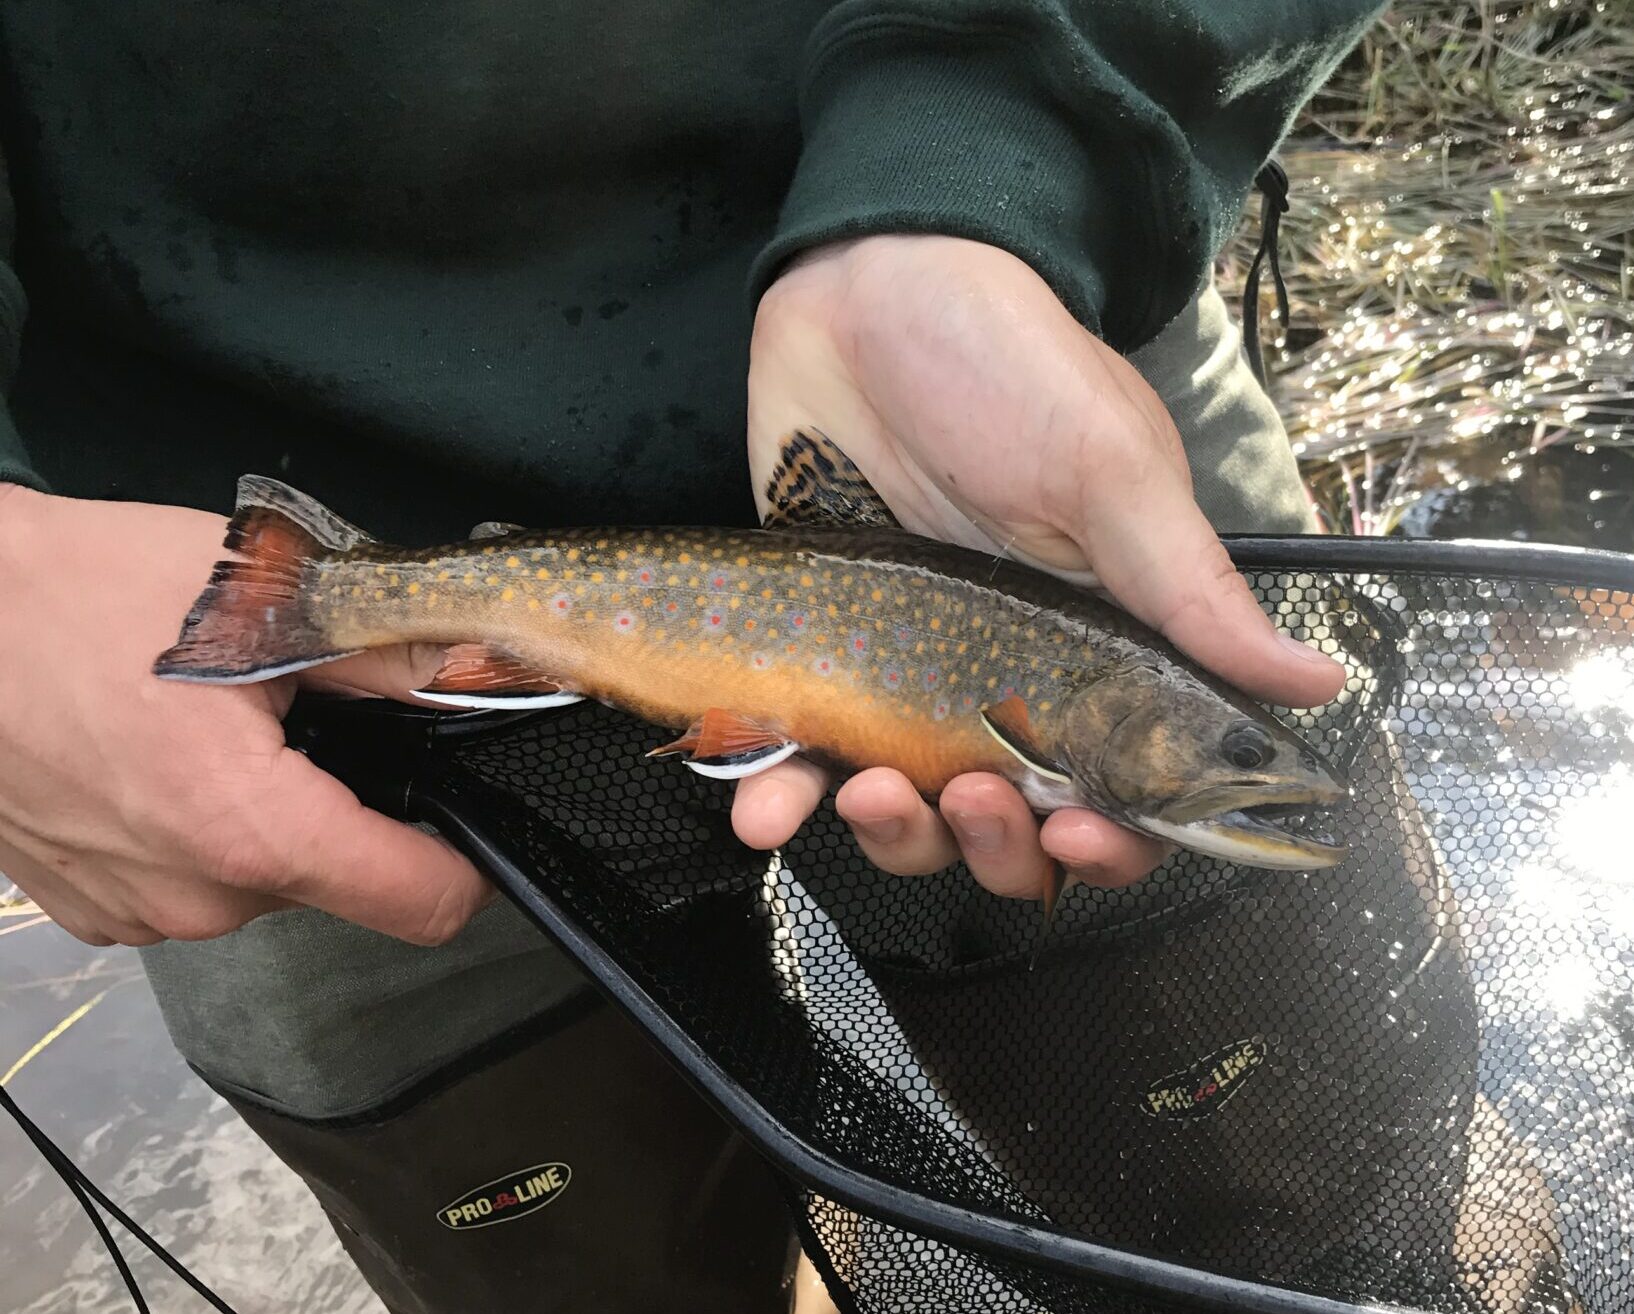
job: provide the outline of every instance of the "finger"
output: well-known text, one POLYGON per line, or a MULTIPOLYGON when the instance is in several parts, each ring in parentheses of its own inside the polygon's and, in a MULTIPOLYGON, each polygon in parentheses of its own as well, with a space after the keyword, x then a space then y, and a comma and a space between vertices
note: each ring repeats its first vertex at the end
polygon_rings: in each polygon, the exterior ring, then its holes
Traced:
POLYGON ((371 694, 408 701, 411 691, 425 687, 433 680, 443 663, 444 647, 437 644, 413 643, 372 650, 303 671, 296 676, 302 688, 322 692, 371 694))
POLYGON ((1053 863, 1040 844, 1038 819, 1014 786, 995 774, 973 773, 955 778, 943 791, 939 801, 940 814, 948 821, 965 861, 977 881, 992 893, 1009 897, 1039 898, 1053 863))
POLYGON ((958 860, 959 850, 948 827, 901 773, 889 768, 873 768, 850 778, 836 794, 836 810, 851 827, 868 859, 881 869, 899 875, 921 875, 940 871, 958 860))
POLYGON ((94 947, 107 947, 114 944, 147 945, 164 938, 138 921, 118 917, 99 907, 73 886, 30 858, 8 848, 0 855, 6 877, 16 883, 54 923, 74 938, 94 947))
POLYGON ((474 866, 447 842, 364 807, 346 787, 298 753, 287 750, 280 756, 266 803, 259 815, 262 858, 269 868, 264 890, 416 944, 441 944, 452 938, 491 896, 489 886, 474 866))
POLYGON ((1047 819, 1040 833, 1040 842, 1045 851, 1065 868, 1072 877, 1085 883, 1110 888, 1125 886, 1141 879, 1161 863, 1172 849, 1161 842, 1127 829, 1094 812, 1079 808, 1058 810, 1047 819))
POLYGON ((1084 525, 1082 546, 1109 591, 1123 606, 1164 634, 1182 652, 1256 698, 1290 707, 1316 706, 1333 698, 1344 685, 1345 668, 1316 650, 1278 633, 1191 496, 1186 481, 1155 460, 1130 478, 1142 486, 1117 503, 1106 498, 1084 525), (1138 520, 1131 522, 1127 508, 1139 507, 1138 520))
POLYGON ((829 788, 829 774, 811 762, 794 758, 738 782, 732 809, 732 825, 739 839, 751 848, 769 850, 785 844, 816 809, 829 788))

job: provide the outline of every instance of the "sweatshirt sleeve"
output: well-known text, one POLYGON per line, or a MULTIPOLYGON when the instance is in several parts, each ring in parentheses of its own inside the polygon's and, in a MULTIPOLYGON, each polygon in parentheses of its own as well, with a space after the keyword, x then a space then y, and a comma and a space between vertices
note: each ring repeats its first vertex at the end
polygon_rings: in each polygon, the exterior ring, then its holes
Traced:
MULTIPOLYGON (((0 399, 8 397, 17 368, 21 333, 27 310, 26 296, 10 264, 15 232, 15 212, 3 169, 4 161, 0 159, 0 399)), ((0 483, 18 483, 41 489, 46 486, 32 468, 8 410, 0 400, 0 483)))
POLYGON ((750 289, 756 300, 790 257, 814 245, 880 232, 934 232, 974 238, 1006 249, 1033 266, 1081 322, 1123 351, 1148 340, 1198 292, 1236 221, 1249 187, 1299 109, 1383 7, 1375 0, 848 0, 829 9, 811 32, 801 79, 802 154, 774 237, 755 262, 750 289))

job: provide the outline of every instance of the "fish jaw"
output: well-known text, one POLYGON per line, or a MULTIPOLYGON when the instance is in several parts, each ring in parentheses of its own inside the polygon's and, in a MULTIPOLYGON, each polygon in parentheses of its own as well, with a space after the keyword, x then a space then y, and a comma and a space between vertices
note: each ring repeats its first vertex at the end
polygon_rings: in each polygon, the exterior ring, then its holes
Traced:
POLYGON ((1298 833, 1279 823, 1285 814, 1299 815, 1338 803, 1349 792, 1335 782, 1303 787, 1256 788, 1252 785, 1212 790, 1176 801, 1156 815, 1132 817, 1130 822, 1140 829, 1200 853, 1243 865, 1282 870, 1305 870, 1335 866, 1348 855, 1349 847, 1322 837, 1298 833))

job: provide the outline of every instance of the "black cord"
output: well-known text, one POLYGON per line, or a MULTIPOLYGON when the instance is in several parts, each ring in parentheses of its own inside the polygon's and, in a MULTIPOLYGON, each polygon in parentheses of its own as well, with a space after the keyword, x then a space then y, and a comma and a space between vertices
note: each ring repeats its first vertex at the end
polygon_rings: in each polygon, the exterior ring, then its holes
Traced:
POLYGON ((87 1215, 123 1279, 139 1314, 150 1314, 149 1308, 122 1252, 103 1219, 81 1186, 78 1177, 78 1171, 36 1125, 23 1114, 9 1094, 0 1086, 0 1102, 18 1123, 24 1133, 61 1179, 87 1215))
POLYGON ((1289 208, 1289 181, 1286 173, 1274 159, 1259 172, 1255 181, 1262 194, 1260 243, 1245 279, 1242 314, 1244 348, 1251 368, 1263 387, 1267 381, 1260 340, 1259 282, 1262 263, 1269 262, 1281 322, 1286 330, 1290 317, 1289 298, 1279 260, 1279 238, 1280 218, 1289 208))
POLYGON ((64 1182, 90 1218, 122 1277, 139 1314, 152 1314, 121 1250, 96 1207, 100 1206, 193 1290, 221 1314, 237 1314, 232 1308, 194 1275, 99 1189, 23 1112, 9 1093, 0 1086, 0 1106, 11 1116, 64 1182))

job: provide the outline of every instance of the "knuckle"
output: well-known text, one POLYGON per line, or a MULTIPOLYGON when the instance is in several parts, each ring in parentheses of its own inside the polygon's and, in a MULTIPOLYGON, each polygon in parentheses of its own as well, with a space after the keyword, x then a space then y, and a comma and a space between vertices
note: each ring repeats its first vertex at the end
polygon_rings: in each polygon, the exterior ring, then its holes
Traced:
MULTIPOLYGON (((238 911, 226 902, 212 902, 206 905, 181 908, 169 908, 155 914, 148 919, 153 937, 142 943, 152 943, 154 939, 161 938, 179 941, 202 941, 216 938, 236 930, 246 921, 238 911)), ((138 943, 125 938, 124 943, 138 943)))
POLYGON ((451 882, 443 887, 427 917, 404 937, 415 944, 431 948, 447 944, 459 934, 475 910, 472 901, 455 883, 451 882))

